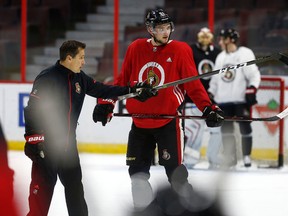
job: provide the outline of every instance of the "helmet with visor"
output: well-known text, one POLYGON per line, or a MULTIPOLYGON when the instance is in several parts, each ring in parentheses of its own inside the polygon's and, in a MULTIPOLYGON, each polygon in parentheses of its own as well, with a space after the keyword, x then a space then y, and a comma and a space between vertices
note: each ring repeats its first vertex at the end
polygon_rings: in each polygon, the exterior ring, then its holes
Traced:
POLYGON ((156 26, 168 23, 171 27, 171 32, 175 31, 174 30, 174 26, 173 22, 167 13, 162 10, 164 9, 157 9, 155 10, 150 10, 147 14, 145 21, 146 26, 155 29, 156 26))

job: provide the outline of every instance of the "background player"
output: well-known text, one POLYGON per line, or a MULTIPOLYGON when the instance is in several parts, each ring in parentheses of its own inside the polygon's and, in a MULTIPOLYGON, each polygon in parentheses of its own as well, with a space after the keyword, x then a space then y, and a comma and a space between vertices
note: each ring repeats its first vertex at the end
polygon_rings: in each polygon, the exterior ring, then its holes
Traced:
MULTIPOLYGON (((257 103, 256 97, 256 93, 261 81, 260 73, 256 65, 251 65, 239 69, 229 70, 217 76, 213 76, 210 82, 210 86, 208 90, 212 99, 216 101, 223 110, 226 116, 239 116, 250 117, 251 113, 251 106, 257 103)), ((255 56, 252 50, 246 47, 237 45, 239 34, 235 29, 221 29, 219 43, 223 51, 217 56, 215 63, 215 69, 226 67, 255 59, 255 56)), ((226 121, 221 129, 222 131, 223 144, 225 160, 225 165, 229 167, 237 165, 237 159, 235 131, 233 122, 226 121)), ((250 158, 252 147, 252 131, 251 122, 239 122, 241 137, 243 158, 245 167, 251 167, 251 158, 250 158)))
MULTIPOLYGON (((197 42, 191 45, 193 52, 195 64, 199 74, 210 72, 214 67, 214 63, 217 56, 221 50, 213 45, 213 35, 209 28, 203 27, 205 28, 201 28, 197 35, 197 42)), ((203 138, 206 127, 206 123, 202 120, 192 119, 185 119, 185 136, 186 140, 185 142, 184 159, 185 165, 189 168, 193 168, 195 164, 199 161, 200 157, 200 149, 203 142, 203 138)), ((209 163, 209 168, 213 169, 218 167, 221 162, 218 154, 222 144, 222 139, 221 132, 219 127, 215 128, 209 128, 210 134, 209 141, 207 149, 207 156, 209 163)), ((185 115, 192 115, 198 116, 202 114, 202 113, 188 96, 186 94, 185 101, 185 115)), ((209 88, 209 84, 211 77, 200 79, 202 83, 206 90, 209 88)))

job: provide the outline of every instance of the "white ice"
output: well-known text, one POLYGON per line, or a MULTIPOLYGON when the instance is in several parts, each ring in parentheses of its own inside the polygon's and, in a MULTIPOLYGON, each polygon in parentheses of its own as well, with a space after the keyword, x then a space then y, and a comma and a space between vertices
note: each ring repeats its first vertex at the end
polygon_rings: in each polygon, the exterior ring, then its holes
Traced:
MULTIPOLYGON (((259 169, 254 166, 250 169, 242 168, 237 168, 236 170, 223 173, 223 172, 212 171, 199 167, 201 169, 189 170, 189 182, 193 185, 194 189, 209 195, 219 195, 226 216, 288 216, 288 171, 287 167, 279 169, 259 169)), ((83 174, 83 183, 90 216, 128 216, 132 208, 132 198, 130 186, 130 181, 125 163, 125 155, 120 154, 93 154, 81 153, 80 156, 83 174)), ((25 216, 28 211, 28 193, 30 180, 31 162, 21 151, 9 151, 9 166, 15 171, 14 182, 16 197, 21 206, 21 211, 25 216)), ((63 187, 58 180, 54 193, 51 205, 49 212, 49 216, 68 216, 65 201, 63 187)), ((168 184, 164 169, 160 166, 151 166, 151 183, 155 191, 164 184, 168 184)))

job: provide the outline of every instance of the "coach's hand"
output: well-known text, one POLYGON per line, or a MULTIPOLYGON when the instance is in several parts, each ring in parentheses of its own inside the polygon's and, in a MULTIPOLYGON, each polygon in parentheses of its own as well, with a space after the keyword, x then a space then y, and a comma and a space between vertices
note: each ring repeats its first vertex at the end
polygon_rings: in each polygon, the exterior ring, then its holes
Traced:
POLYGON ((217 127, 222 126, 222 125, 224 121, 224 112, 216 105, 211 105, 213 106, 208 106, 204 108, 202 116, 206 118, 206 120, 205 120, 208 127, 217 127))

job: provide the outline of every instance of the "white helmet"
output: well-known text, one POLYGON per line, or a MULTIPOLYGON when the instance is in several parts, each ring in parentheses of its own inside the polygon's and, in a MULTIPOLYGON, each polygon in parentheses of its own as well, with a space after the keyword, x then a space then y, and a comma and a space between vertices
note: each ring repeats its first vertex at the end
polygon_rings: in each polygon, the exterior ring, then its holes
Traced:
POLYGON ((209 28, 205 27, 203 28, 201 28, 201 29, 197 35, 198 39, 198 42, 203 46, 207 46, 211 44, 213 40, 213 35, 210 30, 209 28))

